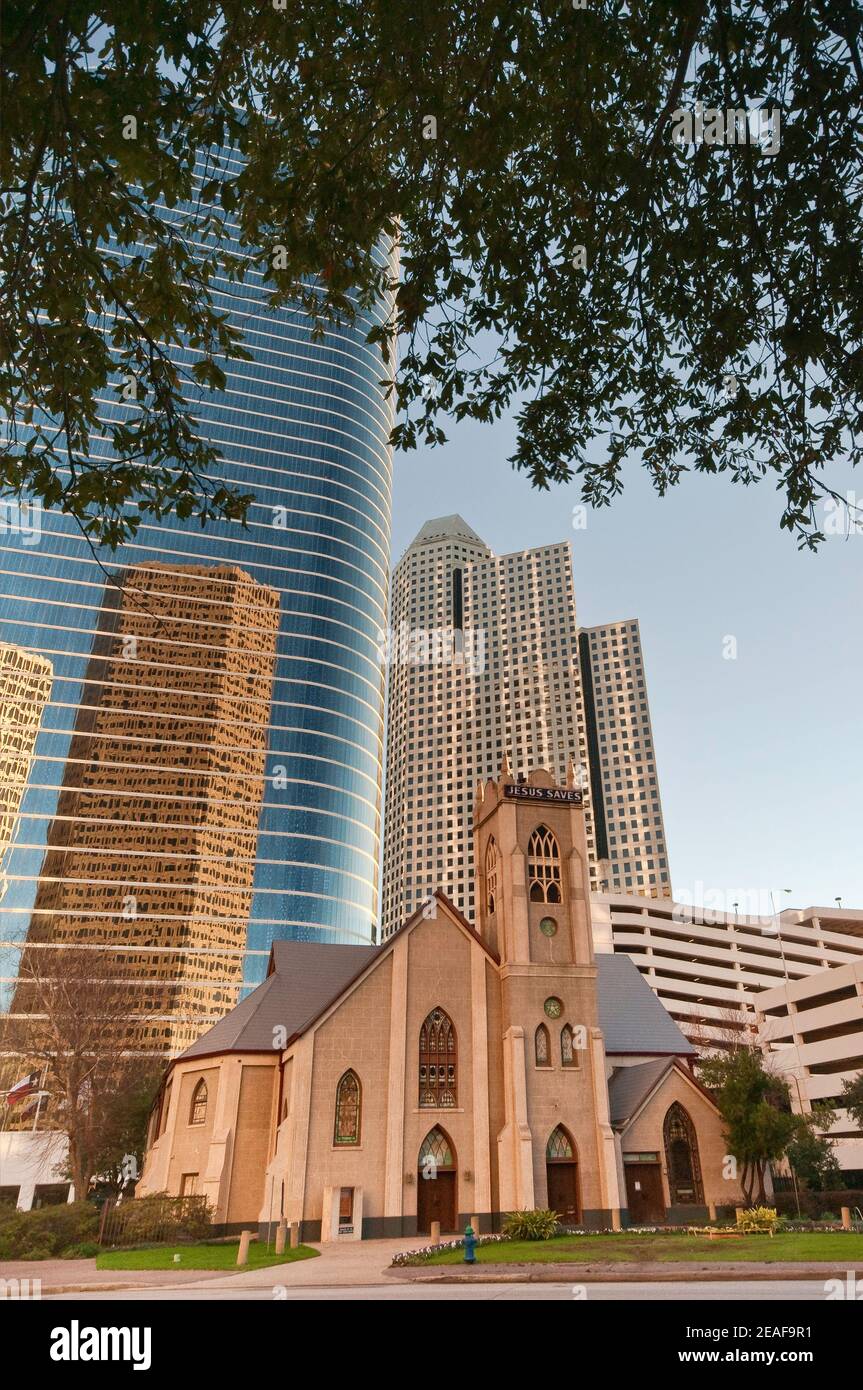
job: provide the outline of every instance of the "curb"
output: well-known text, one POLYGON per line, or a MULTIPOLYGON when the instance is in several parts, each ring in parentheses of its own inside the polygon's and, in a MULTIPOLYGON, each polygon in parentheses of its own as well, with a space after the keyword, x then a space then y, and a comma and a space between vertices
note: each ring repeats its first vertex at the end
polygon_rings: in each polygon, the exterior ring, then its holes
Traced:
POLYGON ((737 1268, 700 1266, 696 1268, 684 1263, 665 1265, 661 1268, 637 1266, 579 1266, 575 1263, 534 1265, 502 1265, 483 1262, 470 1271, 429 1273, 416 1266, 396 1268, 386 1271, 394 1277, 421 1283, 521 1283, 530 1282, 567 1283, 590 1283, 744 1282, 748 1281, 795 1280, 805 1281, 840 1277, 850 1272, 863 1276, 863 1264, 849 1264, 840 1270, 835 1264, 791 1265, 738 1264, 737 1268))

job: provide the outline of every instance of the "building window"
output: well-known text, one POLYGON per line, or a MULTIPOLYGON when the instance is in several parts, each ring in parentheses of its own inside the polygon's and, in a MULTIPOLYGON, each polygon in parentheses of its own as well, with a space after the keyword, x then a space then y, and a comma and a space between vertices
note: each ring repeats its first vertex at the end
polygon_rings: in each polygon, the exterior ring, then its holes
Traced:
POLYGON ((180 1193, 180 1197, 190 1197, 199 1195, 199 1173, 186 1173, 181 1176, 180 1193))
POLYGON ((455 1030, 448 1015, 439 1008, 435 1008, 427 1017, 420 1030, 419 1053, 419 1106, 424 1107, 453 1108, 457 1103, 457 1051, 455 1030))
POLYGON ((427 1135, 419 1151, 418 1168, 424 1177, 429 1177, 439 1169, 452 1169, 455 1165, 452 1147, 448 1138, 444 1132, 436 1126, 427 1135))
POLYGON ((703 1205, 703 1189, 701 1179, 697 1140, 693 1123, 687 1111, 679 1102, 674 1102, 667 1112, 664 1123, 663 1132, 669 1187, 672 1204, 703 1205))
POLYGON ((556 838, 546 826, 540 824, 531 835, 528 847, 528 865, 529 897, 532 902, 558 903, 562 901, 560 855, 556 838))
POLYGON ((486 862, 485 866, 486 878, 487 909, 489 914, 494 915, 496 908, 497 886, 497 869, 498 859, 495 840, 493 836, 488 842, 486 850, 486 862))
POLYGON ((561 1053, 561 1066, 570 1068, 577 1067, 578 1063, 578 1059, 574 1047, 574 1037, 573 1030, 569 1024, 565 1024, 561 1031, 560 1039, 561 1053))
POLYGON ((550 1040, 548 1031, 544 1024, 540 1024, 536 1030, 535 1035, 535 1063, 537 1067, 550 1067, 550 1040))
POLYGON ((354 1070, 347 1070, 339 1080, 336 1091, 334 1139, 334 1144, 341 1146, 359 1144, 361 1132, 361 1089, 359 1080, 354 1070))
POLYGON ((208 1090, 205 1082, 202 1078, 194 1088, 191 1101, 189 1120, 189 1125, 203 1125, 206 1120, 208 1097, 208 1090))
POLYGON ((572 1143, 565 1129, 561 1126, 557 1126, 550 1136, 547 1142, 546 1158, 550 1161, 557 1161, 568 1162, 574 1160, 574 1153, 572 1143))

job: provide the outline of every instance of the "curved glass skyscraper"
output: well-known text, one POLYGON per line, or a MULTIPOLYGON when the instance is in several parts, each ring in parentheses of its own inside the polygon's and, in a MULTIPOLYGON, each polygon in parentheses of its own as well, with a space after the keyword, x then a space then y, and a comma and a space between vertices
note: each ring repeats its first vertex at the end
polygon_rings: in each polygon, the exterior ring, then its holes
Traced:
MULTIPOLYGON (((378 643, 386 622, 391 510, 390 407, 379 384, 383 372, 379 349, 364 342, 375 310, 314 342, 301 310, 268 308, 254 273, 244 285, 222 283, 217 302, 242 329, 254 361, 228 364, 226 389, 195 406, 202 432, 225 456, 219 477, 256 496, 246 526, 149 521, 121 551, 94 556, 72 522, 58 514, 5 506, 0 529, 0 645, 16 698, 0 731, 0 776, 5 777, 0 864, 4 1005, 15 1013, 30 1006, 17 967, 43 940, 109 942, 125 972, 138 972, 149 1020, 140 1039, 153 1051, 177 1051, 235 1003, 241 983, 259 983, 274 936, 357 943, 371 940, 377 912, 384 684, 378 643)), ((106 417, 128 408, 106 399, 106 417)))

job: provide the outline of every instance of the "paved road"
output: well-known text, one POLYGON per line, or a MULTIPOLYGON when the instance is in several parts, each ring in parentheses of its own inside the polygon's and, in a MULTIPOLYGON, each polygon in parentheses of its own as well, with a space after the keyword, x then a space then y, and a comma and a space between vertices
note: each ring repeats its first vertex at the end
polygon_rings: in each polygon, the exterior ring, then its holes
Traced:
MULTIPOLYGON (((272 1286, 200 1289, 166 1288, 139 1289, 120 1292, 57 1295, 43 1301, 268 1301, 501 1301, 573 1301, 573 1283, 550 1284, 534 1283, 516 1284, 424 1285, 390 1280, 385 1283, 349 1286, 307 1287, 282 1285, 276 1299, 272 1286)), ((612 1301, 677 1300, 735 1302, 770 1300, 824 1302, 824 1281, 776 1281, 760 1280, 737 1284, 728 1282, 618 1283, 582 1285, 588 1301, 612 1301)))

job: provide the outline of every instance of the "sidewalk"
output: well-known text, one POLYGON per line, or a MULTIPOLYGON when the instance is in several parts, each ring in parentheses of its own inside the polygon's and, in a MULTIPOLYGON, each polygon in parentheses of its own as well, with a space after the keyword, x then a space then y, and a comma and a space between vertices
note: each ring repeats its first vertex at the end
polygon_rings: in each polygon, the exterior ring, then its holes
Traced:
POLYGON ((506 1263, 478 1262, 474 1265, 426 1266, 400 1267, 389 1272, 392 1277, 419 1283, 482 1283, 569 1282, 576 1284, 595 1282, 610 1283, 716 1282, 777 1281, 793 1280, 812 1281, 835 1279, 845 1280, 847 1274, 852 1273, 859 1282, 863 1274, 863 1263, 851 1262, 840 1266, 834 1262, 798 1263, 716 1262, 703 1265, 693 1261, 661 1262, 615 1262, 583 1264, 574 1261, 555 1263, 506 1263))
POLYGON ((37 1261, 0 1261, 0 1280, 40 1280, 42 1295, 67 1292, 80 1292, 100 1289, 105 1291, 139 1287, 151 1287, 157 1279, 161 1287, 171 1287, 221 1277, 222 1271, 171 1270, 158 1272, 141 1270, 97 1270, 95 1258, 67 1260, 57 1259, 37 1261))

